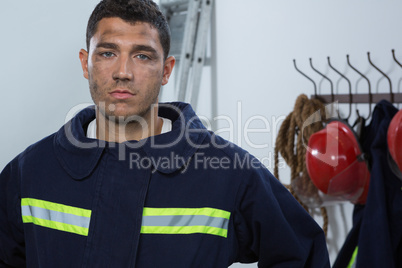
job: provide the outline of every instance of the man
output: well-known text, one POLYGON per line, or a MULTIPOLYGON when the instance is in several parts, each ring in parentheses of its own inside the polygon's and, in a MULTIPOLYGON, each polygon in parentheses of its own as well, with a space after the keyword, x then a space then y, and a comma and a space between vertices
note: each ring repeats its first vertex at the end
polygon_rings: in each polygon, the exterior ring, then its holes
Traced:
POLYGON ((161 85, 167 84, 176 60, 168 56, 170 40, 169 30, 165 19, 155 4, 150 0, 116 1, 104 0, 99 3, 89 19, 87 31, 87 51, 81 50, 79 54, 84 75, 88 79, 90 90, 95 106, 83 110, 57 132, 29 147, 5 167, 0 177, 0 267, 227 267, 236 262, 258 262, 260 267, 330 267, 323 232, 314 221, 263 165, 243 150, 206 130, 189 105, 184 103, 158 104, 158 95, 161 85))

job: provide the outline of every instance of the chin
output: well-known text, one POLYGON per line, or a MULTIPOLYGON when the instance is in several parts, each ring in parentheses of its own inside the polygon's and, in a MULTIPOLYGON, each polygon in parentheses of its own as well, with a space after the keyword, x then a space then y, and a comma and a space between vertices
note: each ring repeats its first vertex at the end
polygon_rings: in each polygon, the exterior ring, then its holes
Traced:
POLYGON ((129 111, 123 110, 125 111, 118 111, 110 112, 107 116, 108 119, 112 121, 121 122, 126 122, 126 123, 134 121, 140 122, 146 122, 142 115, 143 115, 143 113, 135 111, 129 111))

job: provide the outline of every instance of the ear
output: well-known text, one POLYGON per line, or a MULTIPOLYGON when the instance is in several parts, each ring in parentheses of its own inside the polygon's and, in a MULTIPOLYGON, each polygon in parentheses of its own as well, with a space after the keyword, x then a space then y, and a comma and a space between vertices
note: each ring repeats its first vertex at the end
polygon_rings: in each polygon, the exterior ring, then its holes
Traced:
POLYGON ((80 59, 83 72, 84 77, 87 79, 88 79, 88 52, 86 50, 82 49, 81 49, 79 53, 79 57, 80 59))
POLYGON ((162 81, 162 85, 166 85, 168 83, 170 76, 171 75, 176 61, 174 57, 175 56, 170 56, 165 60, 164 69, 163 77, 162 81))

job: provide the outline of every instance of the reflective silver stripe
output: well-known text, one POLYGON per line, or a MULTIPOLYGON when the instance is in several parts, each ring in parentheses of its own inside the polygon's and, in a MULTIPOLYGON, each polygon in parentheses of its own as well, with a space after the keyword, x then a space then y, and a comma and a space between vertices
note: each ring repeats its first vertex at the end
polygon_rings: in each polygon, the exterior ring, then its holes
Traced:
POLYGON ((196 208, 160 208, 144 207, 142 221, 141 234, 174 235, 200 234, 215 235, 227 238, 230 215, 231 213, 227 211, 208 207, 196 208))
POLYGON ((79 216, 71 214, 42 208, 33 206, 21 206, 22 216, 31 216, 40 219, 46 220, 68 224, 78 226, 78 227, 89 228, 90 220, 90 218, 88 217, 79 216))
POLYGON ((216 217, 212 217, 201 215, 179 215, 177 216, 143 216, 142 222, 142 226, 204 226, 220 228, 224 229, 228 229, 229 219, 222 218, 216 217))

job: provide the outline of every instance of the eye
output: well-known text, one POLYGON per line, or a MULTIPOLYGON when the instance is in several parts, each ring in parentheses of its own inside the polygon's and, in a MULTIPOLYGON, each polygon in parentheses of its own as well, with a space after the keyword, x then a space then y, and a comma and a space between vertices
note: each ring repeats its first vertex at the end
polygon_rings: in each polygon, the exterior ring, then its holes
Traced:
POLYGON ((101 53, 102 56, 106 58, 110 58, 114 56, 114 53, 110 52, 105 52, 101 53))
POLYGON ((140 55, 136 55, 136 58, 143 60, 146 60, 151 59, 149 57, 143 54, 138 54, 140 55))

